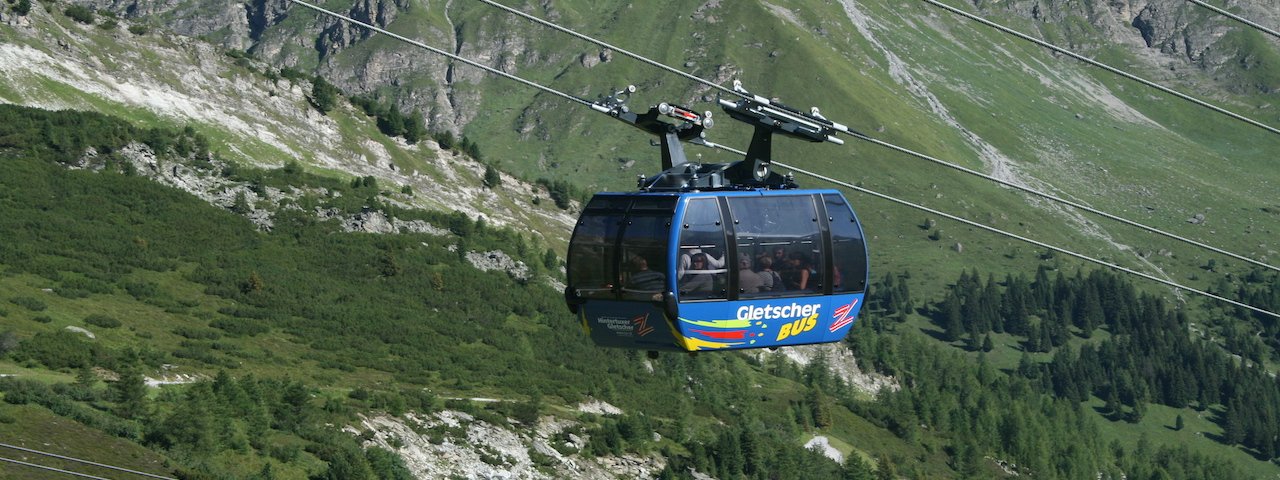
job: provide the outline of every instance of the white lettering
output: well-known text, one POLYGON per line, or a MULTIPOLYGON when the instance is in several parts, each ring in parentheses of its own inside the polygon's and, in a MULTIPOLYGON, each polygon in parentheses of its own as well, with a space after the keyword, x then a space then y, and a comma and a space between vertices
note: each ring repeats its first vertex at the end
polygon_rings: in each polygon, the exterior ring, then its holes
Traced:
POLYGON ((786 319, 801 317, 808 317, 816 315, 820 308, 821 304, 814 304, 802 305, 797 303, 793 303, 788 305, 769 305, 762 307, 742 306, 736 311, 738 320, 763 320, 786 319))

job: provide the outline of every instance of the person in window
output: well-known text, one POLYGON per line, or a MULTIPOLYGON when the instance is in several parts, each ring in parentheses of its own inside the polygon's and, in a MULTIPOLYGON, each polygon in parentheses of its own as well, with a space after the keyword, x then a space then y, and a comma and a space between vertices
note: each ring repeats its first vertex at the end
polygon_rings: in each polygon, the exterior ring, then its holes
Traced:
POLYGON ((786 268, 787 258, 786 252, 784 248, 780 247, 776 247, 773 252, 772 260, 775 266, 781 268, 786 268))
POLYGON ((788 262, 789 268, 784 272, 783 277, 786 287, 791 290, 806 290, 812 287, 812 281, 813 274, 812 263, 807 254, 800 252, 792 252, 788 258, 788 262))
POLYGON ((763 282, 760 275, 752 270, 752 261, 750 256, 746 254, 740 254, 738 264, 738 278, 740 293, 747 294, 753 294, 762 291, 763 282))
POLYGON ((714 271, 709 268, 708 256, 704 253, 695 253, 690 258, 690 266, 681 280, 680 292, 710 293, 714 287, 714 271))
POLYGON ((759 270, 755 273, 761 280, 760 292, 780 291, 785 289, 783 281, 779 273, 773 270, 773 258, 768 256, 763 256, 758 261, 759 270))
POLYGON ((691 261, 694 256, 699 255, 703 255, 706 262, 703 269, 717 269, 724 268, 725 264, 725 257, 717 258, 699 248, 695 248, 686 252, 681 255, 680 264, 677 270, 677 279, 682 281, 685 276, 687 271, 691 269, 691 261))
POLYGON ((627 289, 646 293, 659 292, 663 290, 665 282, 665 274, 649 269, 648 262, 644 257, 637 255, 631 259, 632 272, 626 285, 627 289))

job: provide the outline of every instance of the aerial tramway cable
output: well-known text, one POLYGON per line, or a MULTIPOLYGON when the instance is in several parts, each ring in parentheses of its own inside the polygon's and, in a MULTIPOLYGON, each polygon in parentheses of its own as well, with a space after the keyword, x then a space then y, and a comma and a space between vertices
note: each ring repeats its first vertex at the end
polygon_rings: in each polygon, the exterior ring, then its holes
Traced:
POLYGON ((1280 39, 1280 32, 1263 26, 1222 9, 1198 0, 1187 0, 1190 2, 1244 24, 1271 35, 1280 39))
POLYGON ((0 461, 50 471, 78 477, 99 480, 112 480, 107 478, 57 468, 3 457, 0 457, 0 461))
POLYGON ((325 9, 318 6, 297 0, 289 0, 294 3, 319 12, 323 14, 349 22, 401 41, 483 70, 493 74, 558 96, 563 98, 589 107, 593 105, 590 101, 544 86, 473 61, 468 59, 402 36, 378 27, 325 9))
MULTIPOLYGON (((63 460, 71 461, 146 477, 164 480, 177 480, 172 478, 105 464, 33 449, 18 446, 5 443, 0 443, 0 447, 7 448, 24 452, 46 456, 63 460)), ((26 462, 14 462, 34 467, 51 469, 75 475, 80 475, 73 472, 68 472, 39 465, 24 463, 26 462)), ((99 478, 101 477, 87 476, 89 478, 99 478)), ((0 459, 1 460, 12 461, 8 459, 0 459)))
MULTIPOLYGON (((1117 270, 1128 273, 1169 286, 1180 289, 1269 316, 1280 318, 1280 314, 1246 304, 1110 263, 985 225, 861 187, 780 163, 773 164, 825 181, 886 200, 937 215, 985 230, 1117 270)), ((298 0, 289 0, 293 3, 301 5, 324 14, 362 26, 404 42, 448 57, 540 90, 550 92, 575 102, 584 104, 598 111, 603 111, 594 104, 578 97, 562 93, 550 88, 525 79, 490 68, 456 55, 451 54, 379 28, 298 0)), ((744 156, 746 152, 726 146, 706 142, 707 146, 721 149, 744 156)), ((768 100, 757 96, 753 97, 739 92, 734 92, 735 95, 756 100, 768 104, 768 100)), ((725 88, 701 79, 697 80, 702 83, 713 85, 721 89, 725 88)), ((843 131, 856 133, 839 124, 832 122, 835 126, 844 127, 843 131)), ((887 143, 883 145, 898 149, 902 148, 887 143)))
POLYGON ((904 201, 845 182, 774 161, 775 165, 793 170, 798 173, 803 174, 880 198, 934 214, 974 227, 1031 244, 1102 266, 1134 275, 1172 287, 1190 292, 1269 316, 1280 318, 1280 314, 1252 306, 1247 304, 1183 285, 1101 260, 1028 238, 920 205, 904 201))
POLYGON ((1121 76, 1211 110, 1276 134, 1280 134, 1280 129, 1268 125, 1196 98, 1102 63, 999 24, 948 5, 935 0, 922 0, 943 9, 1027 41, 1121 76))
MULTIPOLYGON (((842 124, 833 122, 831 128, 867 142, 972 175, 1052 201, 1075 208, 1155 234, 1159 235, 1274 271, 1280 272, 1279 267, 1169 232, 1115 215, 1072 201, 1022 185, 1017 184, 946 161, 938 158, 865 135, 842 124)), ((741 92, 723 86, 618 47, 603 41, 490 0, 478 0, 481 2, 536 23, 562 32, 605 48, 614 50, 634 59, 725 93, 745 98, 752 98, 741 92)), ((755 97, 754 99, 767 104, 767 99, 755 97)))

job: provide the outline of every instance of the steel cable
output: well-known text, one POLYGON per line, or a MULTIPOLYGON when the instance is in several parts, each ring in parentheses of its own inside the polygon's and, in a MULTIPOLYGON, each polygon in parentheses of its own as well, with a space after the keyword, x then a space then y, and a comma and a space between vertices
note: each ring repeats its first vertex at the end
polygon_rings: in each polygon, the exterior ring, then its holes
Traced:
POLYGON ((61 455, 8 444, 4 443, 0 443, 0 447, 46 456, 54 458, 76 462, 99 467, 133 474, 163 480, 177 480, 170 477, 166 477, 124 468, 61 455))
POLYGON ((1280 38, 1280 32, 1263 26, 1239 16, 1231 13, 1225 10, 1208 4, 1199 0, 1187 0, 1190 2, 1244 24, 1271 35, 1277 38, 1280 38))
POLYGON ((1126 72, 1041 40, 940 2, 936 0, 922 0, 928 3, 982 24, 1073 58, 1174 96, 1211 110, 1276 134, 1280 134, 1280 129, 1268 125, 1209 103, 1204 101, 1126 72))
MULTIPOLYGON (((1075 208, 1152 233, 1163 236, 1258 266, 1275 271, 1280 272, 1280 267, 1263 262, 1169 232, 1115 215, 1035 189, 1003 180, 935 157, 868 136, 838 123, 834 125, 837 130, 864 141, 991 181, 1034 195, 1075 208)), ((514 9, 491 0, 477 0, 483 3, 594 44, 620 52, 634 59, 699 83, 739 97, 759 99, 701 78, 573 30, 514 9)))
MULTIPOLYGON (((1193 288, 1188 287, 1140 272, 1096 259, 1058 247, 1024 237, 903 200, 873 191, 798 168, 773 161, 775 165, 791 169, 797 172, 879 198, 930 213, 1008 237, 1131 274, 1169 286, 1181 289, 1259 313, 1280 318, 1280 314, 1275 313, 1193 288)), ((444 52, 426 45, 329 11, 308 4, 299 0, 289 0, 295 3, 306 6, 322 13, 363 26, 405 42, 458 60, 470 65, 479 67, 491 72, 541 90, 555 92, 555 90, 509 74, 498 72, 455 55, 444 52)), ((714 144, 708 142, 708 146, 725 150, 740 155, 745 155, 744 151, 722 145, 714 144)), ((577 97, 561 94, 563 97, 592 106, 593 104, 577 97)), ((901 147, 876 141, 880 144, 904 151, 901 147)), ((488 3, 489 0, 479 0, 488 3)), ((699 81, 709 83, 704 80, 699 81)))

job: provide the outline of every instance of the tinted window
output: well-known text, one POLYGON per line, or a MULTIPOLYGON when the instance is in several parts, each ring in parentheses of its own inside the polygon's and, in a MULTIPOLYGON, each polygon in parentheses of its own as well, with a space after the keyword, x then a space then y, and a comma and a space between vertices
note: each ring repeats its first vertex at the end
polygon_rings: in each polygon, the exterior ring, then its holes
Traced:
POLYGON ((662 291, 666 290, 666 254, 670 220, 670 215, 644 214, 633 210, 623 229, 623 239, 620 252, 622 261, 621 270, 623 277, 622 289, 623 299, 639 300, 660 300, 662 291))
POLYGON ((587 298, 612 298, 612 290, 617 278, 613 268, 615 245, 618 228, 622 218, 621 213, 584 213, 575 230, 570 246, 568 263, 570 267, 568 278, 571 286, 579 291, 581 296, 587 298))
POLYGON ((712 197, 689 200, 681 226, 680 247, 677 269, 677 282, 681 300, 698 299, 726 299, 727 287, 726 283, 727 273, 725 262, 726 247, 721 214, 717 200, 712 197))
POLYGON ((823 269, 822 240, 816 208, 811 195, 796 195, 792 196, 730 197, 728 201, 734 219, 740 266, 750 264, 749 268, 762 282, 755 292, 750 291, 753 283, 745 283, 747 271, 739 271, 740 284, 749 286, 740 292, 740 297, 747 298, 765 296, 806 294, 821 290, 821 273, 823 269))
POLYGON ((865 290, 867 273, 867 260, 864 239, 853 211, 842 196, 827 194, 823 197, 830 224, 830 230, 832 238, 833 259, 835 267, 833 292, 860 292, 865 290))

